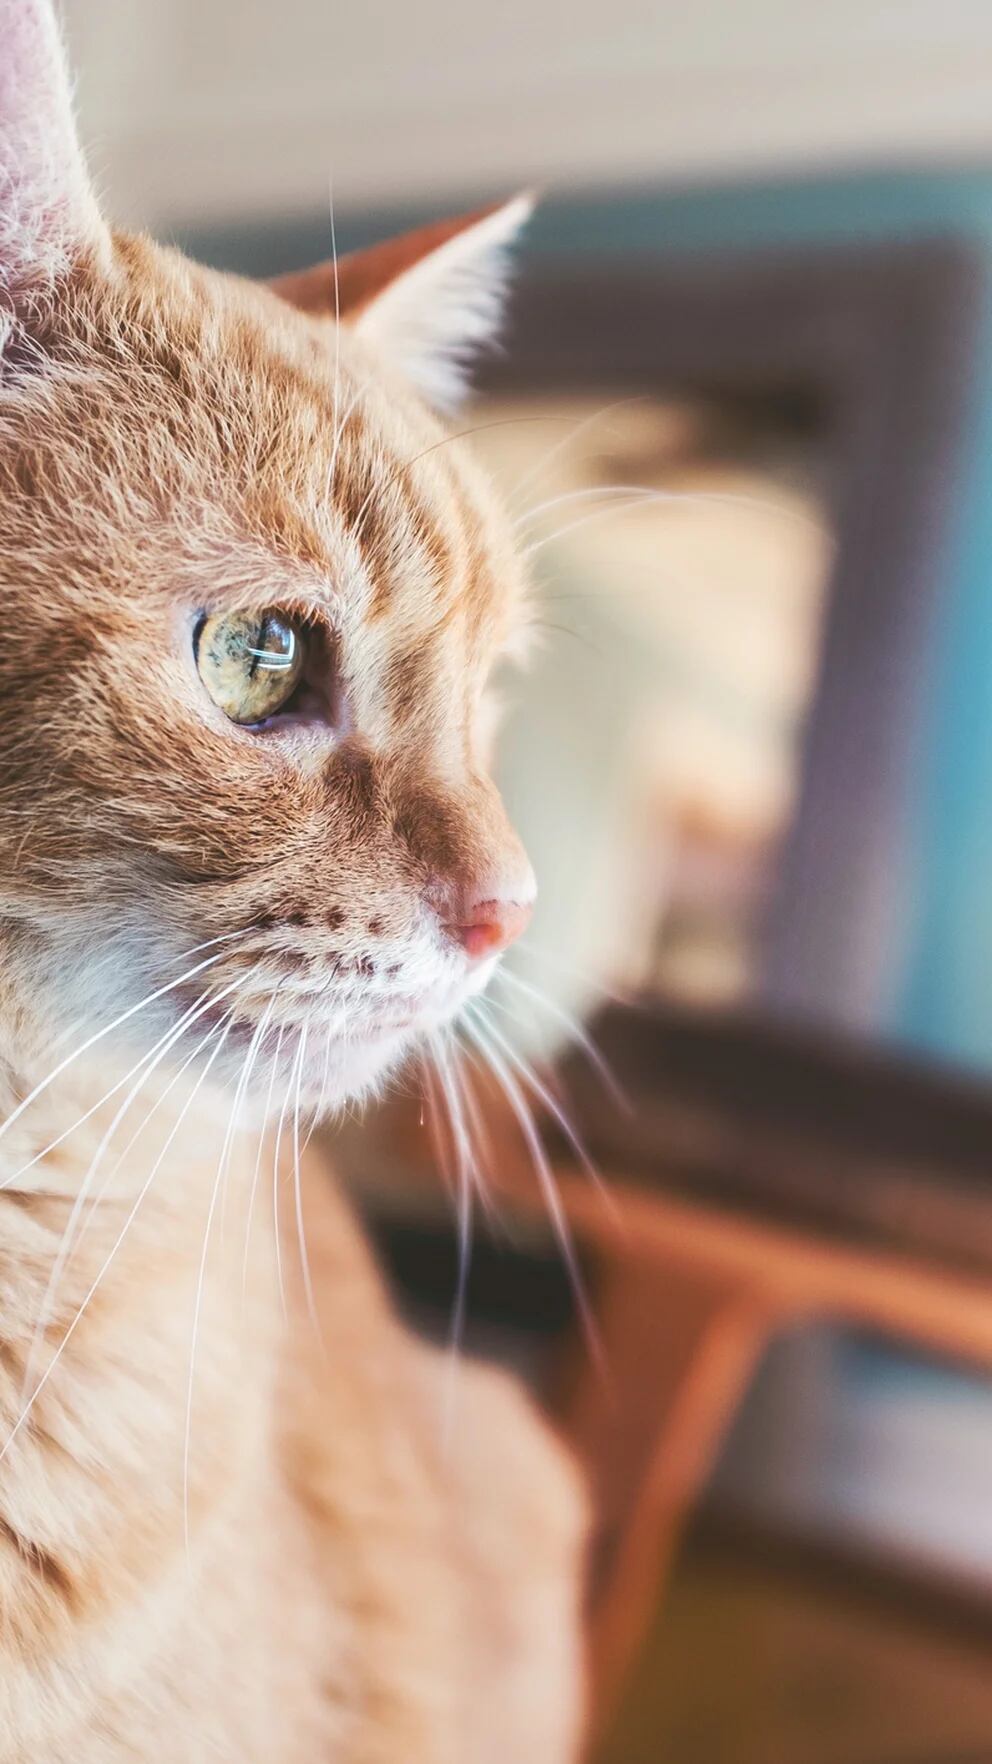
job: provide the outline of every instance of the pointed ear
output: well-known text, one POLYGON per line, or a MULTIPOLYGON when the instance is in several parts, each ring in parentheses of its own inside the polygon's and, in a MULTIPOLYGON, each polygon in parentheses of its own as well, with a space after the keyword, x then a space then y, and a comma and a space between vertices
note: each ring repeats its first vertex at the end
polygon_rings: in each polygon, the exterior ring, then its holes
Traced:
POLYGON ((13 300, 21 290, 57 279, 80 251, 106 237, 88 179, 74 125, 69 80, 62 42, 51 0, 0 0, 0 296, 5 290, 13 300))
POLYGON ((455 408, 465 391, 469 364, 477 351, 496 336, 503 313, 509 251, 533 210, 533 198, 523 194, 506 203, 491 206, 468 215, 427 226, 371 248, 342 257, 337 266, 337 285, 332 263, 278 278, 271 284, 279 294, 304 311, 332 318, 339 316, 399 367, 430 402, 444 410, 455 408))

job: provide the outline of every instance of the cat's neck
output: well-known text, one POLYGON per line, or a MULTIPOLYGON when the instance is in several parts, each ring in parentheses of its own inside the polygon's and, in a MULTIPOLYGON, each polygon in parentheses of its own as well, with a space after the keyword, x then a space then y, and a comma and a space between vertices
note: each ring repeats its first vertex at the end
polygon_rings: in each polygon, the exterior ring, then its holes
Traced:
POLYGON ((273 1170, 267 1145, 255 1162, 256 1141, 227 1131, 229 1111, 212 1098, 159 1090, 142 1099, 141 1124, 126 1125, 119 1094, 102 1102, 106 1075, 95 1072, 49 1088, 0 1139, 0 1532, 23 1540, 24 1622, 35 1607, 38 1562, 57 1563, 59 1576, 92 1594, 94 1614, 123 1563, 172 1560, 190 1541, 195 1552, 203 1518, 225 1496, 225 1460, 262 1464, 271 1449, 271 1396, 281 1322, 273 1263, 273 1170))
POLYGON ((145 1292, 196 1275, 198 1288, 210 1286, 243 1316, 254 1303, 267 1304, 272 1283, 263 1276, 273 1257, 273 1195, 277 1187, 270 1137, 238 1120, 230 1099, 181 1069, 158 1072, 135 1085, 113 1065, 77 1063, 70 1070, 40 1082, 6 1068, 10 1101, 0 1132, 0 1275, 8 1289, 0 1309, 4 1316, 30 1311, 30 1287, 45 1282, 48 1300, 38 1311, 35 1327, 48 1333, 70 1299, 93 1292, 90 1303, 104 1310, 135 1277, 145 1292), (19 1266, 13 1245, 30 1235, 32 1252, 19 1266))

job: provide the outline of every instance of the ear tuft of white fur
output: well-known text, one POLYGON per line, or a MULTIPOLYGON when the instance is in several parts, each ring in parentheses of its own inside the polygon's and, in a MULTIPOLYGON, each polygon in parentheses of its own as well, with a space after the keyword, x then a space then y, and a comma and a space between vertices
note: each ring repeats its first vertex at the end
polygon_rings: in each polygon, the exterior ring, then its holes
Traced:
POLYGON ((102 227, 76 134, 66 60, 52 0, 0 0, 0 290, 55 279, 80 247, 101 237, 102 227))
POLYGON ((455 409, 466 394, 473 357, 497 336, 504 314, 510 252, 534 209, 534 197, 522 193, 450 239, 399 275, 361 311, 354 328, 393 361, 435 407, 446 412, 455 409))

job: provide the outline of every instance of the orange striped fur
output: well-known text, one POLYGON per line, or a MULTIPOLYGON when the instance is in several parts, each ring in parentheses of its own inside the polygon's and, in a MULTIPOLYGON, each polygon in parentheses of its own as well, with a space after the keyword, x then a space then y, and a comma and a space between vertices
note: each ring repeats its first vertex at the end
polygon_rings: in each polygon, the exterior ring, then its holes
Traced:
POLYGON ((270 288, 214 274, 145 239, 112 233, 98 215, 75 139, 61 48, 48 0, 0 0, 0 578, 6 638, 0 648, 0 1337, 0 1764, 114 1764, 133 1759, 272 1764, 562 1764, 576 1755, 580 1718, 577 1613, 583 1508, 571 1467, 503 1375, 461 1368, 451 1442, 440 1439, 444 1367, 397 1324, 348 1205, 300 1151, 298 1121, 370 1091, 485 983, 495 960, 458 933, 497 903, 529 900, 530 871, 485 766, 484 697, 490 673, 525 619, 525 581, 507 524, 487 482, 432 408, 453 403, 469 355, 496 322, 502 257, 527 205, 493 209, 343 267, 270 288), (304 622, 329 714, 250 729, 229 721, 205 691, 195 649, 202 619, 268 607, 304 622), (289 1246, 304 1215, 309 1264, 289 1246))

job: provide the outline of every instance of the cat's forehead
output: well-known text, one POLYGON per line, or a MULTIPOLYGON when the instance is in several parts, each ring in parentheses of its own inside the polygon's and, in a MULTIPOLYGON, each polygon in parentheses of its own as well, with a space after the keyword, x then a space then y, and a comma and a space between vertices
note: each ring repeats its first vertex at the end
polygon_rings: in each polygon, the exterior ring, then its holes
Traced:
MULTIPOLYGON (((223 600, 287 596, 299 601, 331 595, 335 616, 386 626, 400 645, 458 623, 471 649, 485 650, 506 640, 522 605, 520 569, 504 518, 459 434, 451 435, 399 378, 391 376, 349 331, 295 312, 267 288, 204 270, 143 241, 118 240, 116 275, 96 302, 107 393, 103 419, 118 431, 117 470, 131 451, 136 474, 157 465, 162 486, 174 499, 173 515, 209 510, 226 545, 226 568, 214 570, 214 593, 223 600)), ((204 545, 203 568, 212 562, 204 545)))

